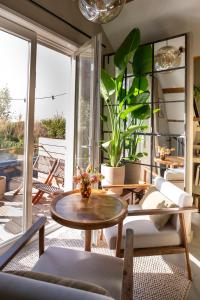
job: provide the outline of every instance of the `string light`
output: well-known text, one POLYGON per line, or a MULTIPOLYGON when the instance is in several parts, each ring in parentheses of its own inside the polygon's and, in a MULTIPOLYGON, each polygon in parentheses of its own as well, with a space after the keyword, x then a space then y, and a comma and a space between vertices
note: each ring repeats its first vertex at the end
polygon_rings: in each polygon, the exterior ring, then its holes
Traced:
MULTIPOLYGON (((64 96, 65 95, 69 93, 65 92, 63 93, 58 94, 54 95, 41 97, 36 97, 35 100, 40 100, 49 99, 54 100, 58 97, 64 96)), ((8 99, 11 101, 22 101, 26 102, 26 98, 10 98, 12 99, 8 99)), ((9 98, 4 98, 0 97, 0 100, 9 100, 7 99, 9 98)))

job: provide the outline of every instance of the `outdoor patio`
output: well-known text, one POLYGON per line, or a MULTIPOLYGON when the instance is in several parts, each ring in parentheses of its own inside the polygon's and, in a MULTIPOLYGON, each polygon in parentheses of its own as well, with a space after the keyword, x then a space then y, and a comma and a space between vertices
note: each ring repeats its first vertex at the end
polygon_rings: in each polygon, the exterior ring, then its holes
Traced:
MULTIPOLYGON (((22 197, 22 193, 15 196, 13 196, 13 192, 5 192, 4 199, 0 201, 0 243, 9 239, 20 233, 22 229, 22 218, 23 210, 22 197)), ((45 194, 39 201, 37 204, 33 205, 32 209, 33 215, 33 222, 35 222, 38 217, 45 216, 47 217, 47 225, 53 225, 55 222, 51 219, 50 212, 50 204, 52 199, 49 195, 45 194)))

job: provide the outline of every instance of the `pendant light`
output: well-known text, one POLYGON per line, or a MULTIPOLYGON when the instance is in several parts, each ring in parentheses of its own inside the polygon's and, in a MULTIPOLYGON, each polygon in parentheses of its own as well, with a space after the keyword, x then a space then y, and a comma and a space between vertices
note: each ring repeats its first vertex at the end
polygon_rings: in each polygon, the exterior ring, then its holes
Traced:
POLYGON ((122 10, 124 5, 126 2, 126 0, 78 0, 78 2, 79 8, 84 17, 88 20, 92 22, 102 24, 110 22, 118 16, 122 10))

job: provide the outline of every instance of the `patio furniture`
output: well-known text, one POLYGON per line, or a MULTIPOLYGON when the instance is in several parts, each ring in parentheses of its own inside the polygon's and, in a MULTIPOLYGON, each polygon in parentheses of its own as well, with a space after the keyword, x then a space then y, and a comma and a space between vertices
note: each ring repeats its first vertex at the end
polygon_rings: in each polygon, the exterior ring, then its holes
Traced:
POLYGON ((44 193, 51 194, 56 194, 63 193, 64 191, 60 186, 60 184, 63 188, 64 184, 64 178, 65 162, 63 159, 59 159, 57 162, 50 175, 48 182, 34 182, 34 188, 38 190, 38 193, 33 197, 32 202, 34 204, 35 204, 40 200, 44 193), (53 181, 55 181, 57 185, 58 186, 53 185, 53 181))
MULTIPOLYGON (((38 155, 33 165, 33 174, 36 173, 41 176, 41 179, 39 180, 43 180, 45 184, 49 184, 52 179, 51 175, 55 168, 57 163, 57 159, 50 157, 39 155, 38 155)), ((15 191, 13 194, 14 196, 18 194, 23 187, 23 177, 18 177, 14 179, 21 182, 20 186, 15 190, 15 191)), ((38 179, 33 177, 32 182, 33 188, 35 188, 35 184, 40 182, 38 179)))
POLYGON ((82 199, 82 197, 78 190, 74 190, 69 192, 64 193, 53 199, 51 205, 51 215, 54 220, 64 226, 72 228, 85 230, 85 251, 91 251, 91 242, 92 230, 101 229, 117 225, 117 237, 115 245, 116 249, 116 256, 119 256, 121 241, 123 221, 127 213, 127 203, 122 200, 107 194, 104 192, 93 191, 89 199, 82 199))
MULTIPOLYGON (((139 205, 130 205, 128 208, 128 215, 125 219, 124 222, 120 255, 123 256, 124 242, 124 237, 126 228, 130 228, 134 229, 135 242, 134 243, 134 256, 143 256, 156 255, 173 254, 184 253, 185 255, 188 274, 188 277, 191 281, 192 275, 189 260, 189 256, 187 236, 190 232, 191 220, 191 212, 197 211, 196 207, 192 207, 193 200, 191 196, 171 183, 164 180, 163 178, 157 177, 155 180, 155 186, 160 193, 161 197, 166 197, 177 206, 173 208, 150 208, 152 209, 143 208, 139 205), (173 216, 162 229, 158 230, 150 217, 154 215, 167 215, 169 214, 173 216)), ((114 250, 117 234, 117 227, 112 227, 104 230, 104 236, 110 248, 114 250)), ((127 184, 123 186, 126 188, 127 184)))
POLYGON ((129 228, 126 234, 125 253, 124 260, 116 257, 57 247, 48 247, 44 252, 44 226, 46 221, 46 217, 41 217, 5 254, 0 257, 0 270, 2 270, 11 260, 25 245, 39 229, 39 253, 40 257, 32 270, 35 273, 13 275, 4 272, 0 272, 0 294, 2 299, 29 300, 52 300, 57 298, 61 299, 75 300, 88 300, 92 299, 101 300, 133 300, 133 259, 132 255, 133 243, 133 231, 129 228), (74 283, 69 287, 63 286, 56 284, 49 283, 48 281, 53 282, 54 277, 57 281, 62 278, 63 281, 71 279, 74 283), (81 280, 82 285, 89 285, 93 290, 93 292, 76 287, 81 280), (96 290, 104 291, 111 296, 97 294, 96 290), (30 278, 21 277, 23 275, 30 278), (38 274, 38 279, 34 278, 38 274), (45 275, 47 276, 45 281, 45 275))

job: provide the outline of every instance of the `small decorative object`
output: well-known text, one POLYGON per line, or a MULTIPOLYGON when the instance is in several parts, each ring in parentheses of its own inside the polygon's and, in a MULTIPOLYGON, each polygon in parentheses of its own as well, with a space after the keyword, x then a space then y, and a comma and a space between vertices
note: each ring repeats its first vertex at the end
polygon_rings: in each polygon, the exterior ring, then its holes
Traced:
POLYGON ((126 1, 127 0, 79 0, 78 2, 80 11, 86 19, 92 22, 101 24, 110 22, 112 20, 117 17, 120 13, 126 1))
POLYGON ((164 146, 163 147, 159 146, 157 147, 157 151, 161 160, 165 160, 167 156, 171 155, 172 152, 175 151, 175 148, 168 148, 164 146))
POLYGON ((82 198, 87 199, 90 197, 92 185, 100 182, 104 177, 103 175, 95 171, 91 165, 87 165, 89 166, 84 170, 79 167, 76 169, 78 170, 77 175, 73 177, 73 182, 77 184, 79 184, 80 190, 80 192, 82 196, 82 198))
POLYGON ((173 46, 166 45, 158 50, 155 56, 155 68, 157 71, 170 69, 172 68, 179 67, 181 62, 181 55, 184 51, 184 49, 183 47, 179 47, 179 49, 173 46))

